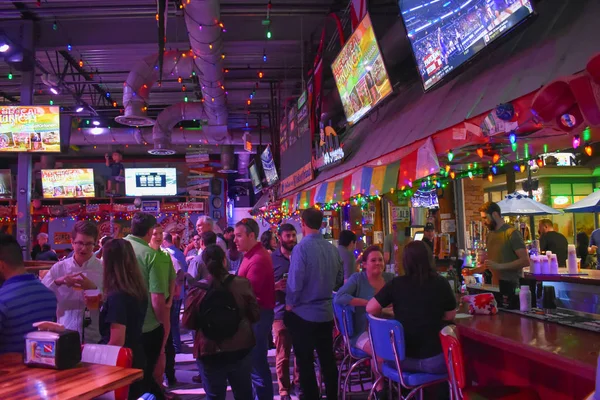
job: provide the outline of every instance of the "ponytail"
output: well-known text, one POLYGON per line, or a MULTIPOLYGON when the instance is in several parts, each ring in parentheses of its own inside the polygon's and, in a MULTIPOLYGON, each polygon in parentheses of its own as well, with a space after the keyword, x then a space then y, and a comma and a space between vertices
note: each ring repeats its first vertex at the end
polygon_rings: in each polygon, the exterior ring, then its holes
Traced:
POLYGON ((220 281, 228 274, 224 264, 225 257, 225 253, 220 246, 216 245, 209 245, 203 250, 202 255, 202 259, 207 268, 209 273, 215 280, 220 281))

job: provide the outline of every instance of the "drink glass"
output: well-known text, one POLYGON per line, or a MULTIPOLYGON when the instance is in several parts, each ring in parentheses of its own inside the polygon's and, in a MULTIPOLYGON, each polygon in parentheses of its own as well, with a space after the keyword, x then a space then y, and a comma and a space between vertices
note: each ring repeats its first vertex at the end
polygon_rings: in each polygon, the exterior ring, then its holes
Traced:
POLYGON ((89 310, 97 310, 100 308, 101 296, 102 298, 100 291, 96 289, 97 290, 86 290, 84 293, 84 298, 86 306, 89 310))

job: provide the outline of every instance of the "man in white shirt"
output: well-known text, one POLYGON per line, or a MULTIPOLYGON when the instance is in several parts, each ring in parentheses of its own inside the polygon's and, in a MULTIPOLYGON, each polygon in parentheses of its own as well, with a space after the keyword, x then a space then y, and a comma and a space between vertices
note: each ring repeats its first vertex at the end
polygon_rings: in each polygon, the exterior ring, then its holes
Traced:
MULTIPOLYGON (((196 222, 196 228, 198 235, 202 236, 202 232, 214 232, 214 220, 208 216, 199 216, 196 222)), ((220 246, 227 253, 227 248, 226 244, 224 240, 217 236, 217 240, 216 244, 220 246)))
POLYGON ((97 343, 101 338, 99 332, 99 310, 90 310, 89 315, 91 322, 84 317, 86 308, 84 291, 97 289, 102 291, 103 271, 103 266, 100 260, 95 256, 93 250, 98 238, 98 229, 91 221, 79 221, 75 225, 71 234, 71 241, 74 251, 73 257, 68 258, 53 265, 42 281, 44 285, 53 291, 57 298, 57 321, 68 329, 78 331, 82 337, 82 342, 91 343, 97 343))

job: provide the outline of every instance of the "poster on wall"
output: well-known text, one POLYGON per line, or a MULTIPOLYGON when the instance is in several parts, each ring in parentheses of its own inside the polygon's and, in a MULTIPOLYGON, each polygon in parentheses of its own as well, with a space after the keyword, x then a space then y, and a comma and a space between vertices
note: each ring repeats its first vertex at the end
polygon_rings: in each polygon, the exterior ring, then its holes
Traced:
POLYGON ((286 114, 284 113, 283 117, 280 124, 280 153, 282 154, 286 151, 288 147, 287 118, 286 114))
POLYGON ((0 198, 12 198, 12 177, 10 168, 4 170, 0 170, 0 198))
POLYGON ((66 245, 71 244, 71 240, 70 233, 68 232, 54 232, 54 244, 57 245, 66 245))
POLYGON ((305 91, 298 101, 297 127, 297 131, 298 139, 310 132, 309 110, 307 98, 307 92, 305 91))
POLYGON ((60 108, 56 106, 0 106, 0 151, 7 152, 60 152, 60 108))
POLYGON ((360 23, 352 35, 348 40, 332 64, 333 73, 343 106, 347 121, 351 124, 356 123, 378 103, 392 93, 392 88, 375 35, 369 14, 360 23))
POLYGON ((93 168, 85 169, 45 169, 41 171, 43 192, 43 198, 90 198, 95 197, 94 176, 93 168))

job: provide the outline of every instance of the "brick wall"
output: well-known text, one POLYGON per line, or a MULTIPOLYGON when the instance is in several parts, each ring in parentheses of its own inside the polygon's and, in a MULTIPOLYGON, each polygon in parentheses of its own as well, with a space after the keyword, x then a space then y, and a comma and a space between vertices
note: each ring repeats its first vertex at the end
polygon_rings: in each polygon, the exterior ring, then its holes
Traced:
POLYGON ((476 178, 472 180, 468 179, 462 179, 464 191, 465 222, 468 228, 470 225, 471 221, 480 221, 479 207, 485 202, 483 189, 484 181, 480 178, 476 178))

